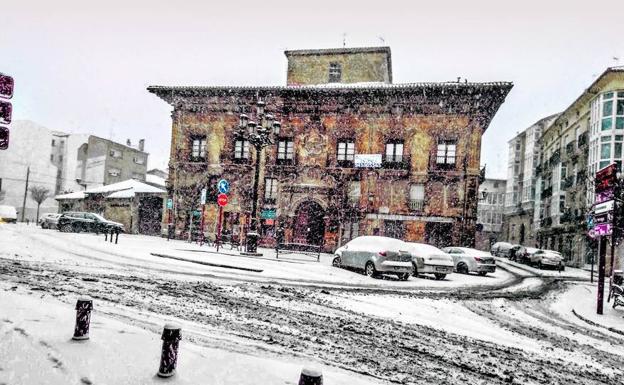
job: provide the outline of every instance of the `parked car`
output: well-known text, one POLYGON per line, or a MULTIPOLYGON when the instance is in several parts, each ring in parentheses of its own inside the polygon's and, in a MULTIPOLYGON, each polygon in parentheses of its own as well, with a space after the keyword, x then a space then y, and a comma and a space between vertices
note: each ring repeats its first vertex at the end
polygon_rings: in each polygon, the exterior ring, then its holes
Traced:
POLYGON ((117 230, 121 232, 125 231, 123 224, 117 222, 109 221, 100 215, 95 213, 79 212, 66 212, 59 217, 57 226, 60 231, 65 232, 79 232, 83 231, 88 232, 105 232, 113 230, 117 230))
POLYGON ((48 213, 42 215, 39 220, 39 223, 43 229, 56 229, 57 227, 59 217, 60 219, 61 214, 53 213, 48 213))
POLYGON ((541 269, 546 267, 550 267, 555 268, 561 271, 565 269, 563 261, 563 256, 559 252, 551 250, 539 250, 532 255, 531 255, 529 260, 529 264, 536 266, 541 269))
POLYGON ((449 254, 450 254, 453 259, 455 272, 466 274, 474 272, 484 276, 489 273, 494 273, 496 268, 495 258, 488 252, 482 251, 470 248, 458 247, 448 247, 441 250, 449 254))
POLYGON ((417 276, 420 274, 433 274, 436 280, 443 280, 447 275, 452 273, 454 269, 454 265, 453 258, 447 253, 431 245, 419 243, 414 243, 408 242, 410 252, 412 256, 413 270, 413 275, 417 276))
POLYGON ((495 256, 502 257, 508 255, 508 250, 513 246, 511 243, 505 242, 496 242, 491 248, 491 254, 495 256))
POLYGON ((332 265, 338 267, 345 267, 363 270, 366 275, 370 277, 376 277, 382 274, 395 274, 401 280, 407 280, 412 270, 411 256, 407 249, 406 243, 400 240, 392 238, 379 236, 360 236, 350 241, 340 248, 336 250, 332 265))
POLYGON ((17 212, 15 208, 16 207, 5 205, 0 205, 0 223, 4 222, 7 223, 16 223, 17 219, 17 212))
POLYGON ((533 255, 541 249, 539 249, 531 247, 521 246, 515 253, 512 257, 511 255, 509 260, 516 261, 523 263, 529 263, 533 255))

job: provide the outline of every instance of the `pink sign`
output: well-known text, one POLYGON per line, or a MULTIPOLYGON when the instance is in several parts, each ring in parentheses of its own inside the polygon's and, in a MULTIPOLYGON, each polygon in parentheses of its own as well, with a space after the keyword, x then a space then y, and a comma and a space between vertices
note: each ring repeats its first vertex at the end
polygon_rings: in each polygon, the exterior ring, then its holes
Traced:
POLYGON ((599 223, 601 224, 596 224, 594 227, 594 233, 599 236, 611 235, 612 233, 612 227, 611 223, 599 223))

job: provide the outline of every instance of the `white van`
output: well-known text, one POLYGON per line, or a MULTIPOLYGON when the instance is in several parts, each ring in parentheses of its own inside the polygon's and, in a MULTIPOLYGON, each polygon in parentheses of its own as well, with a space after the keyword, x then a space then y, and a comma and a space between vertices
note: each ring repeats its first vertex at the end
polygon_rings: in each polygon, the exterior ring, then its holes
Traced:
POLYGON ((0 223, 16 223, 17 219, 17 212, 15 207, 6 205, 0 205, 0 223))

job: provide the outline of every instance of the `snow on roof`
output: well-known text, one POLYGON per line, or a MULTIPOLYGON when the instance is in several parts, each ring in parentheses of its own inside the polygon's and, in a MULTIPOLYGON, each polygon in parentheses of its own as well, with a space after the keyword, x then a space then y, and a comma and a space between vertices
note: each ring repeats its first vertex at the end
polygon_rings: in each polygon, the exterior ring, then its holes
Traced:
POLYGON ((149 184, 159 186, 165 188, 166 184, 165 178, 160 177, 156 175, 148 174, 146 174, 146 182, 149 184))
POLYGON ((77 199, 84 199, 85 197, 84 191, 77 191, 79 192, 74 192, 55 196, 54 200, 55 199, 58 200, 77 199))
POLYGON ((91 194, 102 194, 106 195, 106 198, 116 199, 123 198, 130 198, 134 197, 136 193, 150 193, 163 194, 167 192, 162 189, 149 185, 133 179, 129 179, 118 183, 93 188, 83 191, 60 195, 55 197, 56 200, 70 199, 82 199, 91 194))
POLYGON ((410 251, 415 253, 422 254, 422 256, 444 255, 448 254, 434 246, 426 244, 420 243, 411 242, 407 242, 410 251))

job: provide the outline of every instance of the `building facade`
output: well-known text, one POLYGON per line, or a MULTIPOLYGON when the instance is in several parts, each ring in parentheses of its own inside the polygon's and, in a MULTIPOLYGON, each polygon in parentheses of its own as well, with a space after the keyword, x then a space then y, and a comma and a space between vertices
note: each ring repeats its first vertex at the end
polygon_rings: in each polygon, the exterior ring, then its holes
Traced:
POLYGON ((383 235, 444 246, 451 244, 474 244, 476 221, 481 136, 511 88, 512 83, 433 83, 393 84, 389 47, 317 50, 287 51, 288 66, 287 85, 271 87, 169 87, 155 86, 147 88, 172 106, 172 134, 168 192, 174 206, 165 216, 164 224, 173 223, 177 235, 182 236, 193 222, 193 212, 198 210, 200 190, 207 187, 208 197, 204 220, 209 234, 216 230, 216 182, 223 177, 231 183, 230 200, 224 212, 224 229, 242 237, 249 222, 255 162, 260 162, 259 201, 261 244, 273 245, 276 223, 285 227, 284 241, 320 245, 328 252, 357 235, 383 235), (257 160, 249 143, 236 135, 240 113, 253 114, 253 107, 258 100, 283 124, 275 145, 266 147, 257 160), (359 165, 361 157, 379 159, 379 164, 359 165))
POLYGON ((475 247, 481 250, 489 251, 492 245, 497 242, 503 240, 502 232, 503 226, 503 217, 505 206, 506 184, 506 180, 502 179, 486 179, 479 185, 477 216, 478 224, 480 224, 477 229, 475 247))
POLYGON ((541 198, 539 240, 541 247, 561 251, 570 265, 579 266, 589 263, 596 249, 595 241, 588 236, 587 215, 591 212, 594 199, 594 180, 596 171, 612 163, 616 163, 620 172, 623 158, 622 149, 624 134, 624 67, 607 68, 553 123, 543 134, 541 148, 542 161, 540 166, 541 198))
MULTIPOLYGON (((32 221, 36 219, 37 205, 27 190, 26 181, 28 176, 28 188, 36 185, 49 189, 49 198, 42 202, 39 213, 58 212, 58 205, 53 196, 68 192, 84 190, 88 187, 96 187, 131 178, 144 181, 146 177, 148 154, 140 149, 127 146, 86 134, 71 134, 52 130, 31 121, 21 120, 12 123, 11 144, 8 150, 0 152, 0 204, 14 206, 18 211, 18 219, 21 219, 21 213, 24 202, 24 194, 26 194, 24 218, 32 221), (108 175, 105 171, 115 168, 119 169, 119 179, 108 175), (113 157, 113 149, 122 154, 120 160, 113 157)), ((139 147, 143 146, 145 142, 139 142, 139 147)))
POLYGON ((537 187, 537 179, 536 170, 540 160, 540 139, 544 131, 556 118, 559 114, 554 114, 538 121, 517 135, 508 142, 508 171, 506 189, 503 235, 504 239, 510 242, 535 247, 537 243, 536 233, 539 225, 535 220, 535 211, 537 187))
POLYGON ((126 145, 91 135, 86 143, 83 143, 78 150, 76 174, 76 179, 80 185, 88 188, 116 183, 129 179, 134 179, 145 182, 147 169, 147 163, 149 154, 144 151, 144 139, 141 139, 137 147, 132 146, 131 142, 128 138, 126 145))

